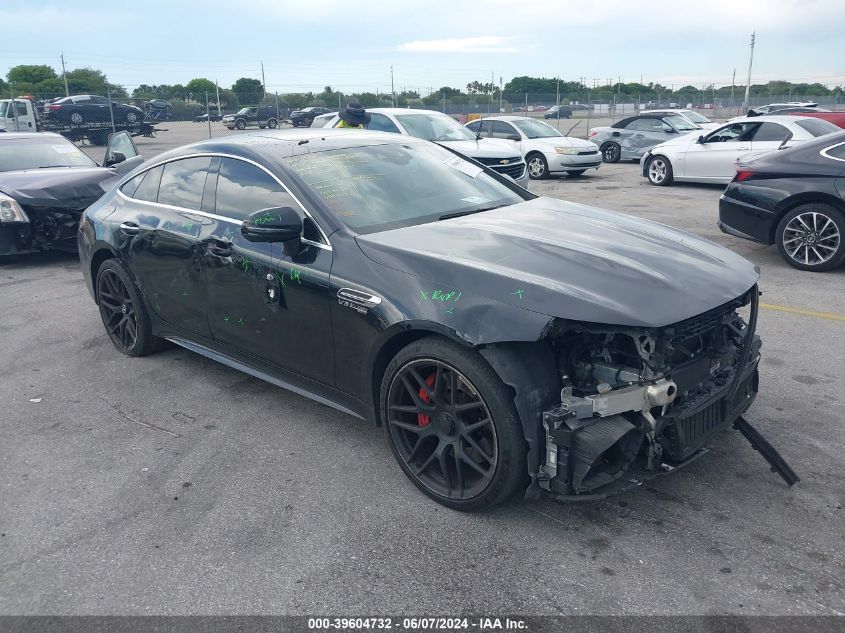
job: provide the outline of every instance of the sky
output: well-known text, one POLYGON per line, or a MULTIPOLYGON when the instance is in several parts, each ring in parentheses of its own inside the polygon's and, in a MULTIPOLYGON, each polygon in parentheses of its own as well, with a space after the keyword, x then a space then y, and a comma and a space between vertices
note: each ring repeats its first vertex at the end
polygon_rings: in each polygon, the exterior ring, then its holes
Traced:
POLYGON ((734 70, 737 84, 745 84, 751 31, 757 34, 752 80, 755 84, 777 79, 845 85, 845 0, 714 0, 652 3, 645 0, 251 0, 147 0, 143 2, 68 0, 0 0, 0 75, 17 64, 49 64, 60 72, 63 53, 68 69, 87 66, 103 70, 111 81, 131 90, 139 84, 183 84, 195 77, 206 77, 227 88, 241 75, 260 79, 263 62, 268 92, 320 91, 326 84, 346 92, 391 92, 391 65, 396 90, 415 89, 424 94, 443 85, 462 88, 472 81, 508 80, 515 76, 556 77, 604 86, 610 80, 658 82, 664 85, 731 85, 734 70))

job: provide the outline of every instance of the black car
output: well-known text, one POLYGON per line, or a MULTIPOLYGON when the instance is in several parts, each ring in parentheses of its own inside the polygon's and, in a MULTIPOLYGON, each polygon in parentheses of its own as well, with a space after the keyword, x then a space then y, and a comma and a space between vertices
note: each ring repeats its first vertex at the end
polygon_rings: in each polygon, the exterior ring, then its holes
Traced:
POLYGON ((195 122, 208 122, 209 120, 213 122, 218 122, 222 120, 223 116, 222 114, 217 114, 213 112, 198 114, 193 120, 195 122))
POLYGON ((51 249, 76 250, 77 227, 83 211, 112 187, 108 182, 130 171, 143 162, 127 132, 120 132, 111 136, 102 168, 70 141, 53 132, 38 133, 7 133, 0 136, 0 256, 5 256, 51 249))
POLYGON ((494 171, 435 144, 404 135, 358 130, 306 129, 223 137, 179 148, 146 163, 85 212, 78 236, 82 270, 109 337, 120 352, 133 357, 153 353, 166 340, 381 426, 402 469, 417 487, 442 504, 464 510, 484 508, 522 489, 565 497, 612 493, 690 463, 705 452, 704 445, 751 406, 758 389, 759 338, 755 334, 758 273, 751 263, 730 251, 692 235, 629 216, 531 194, 494 171), (748 325, 736 311, 751 303, 748 325))
POLYGON ((828 271, 845 262, 845 136, 843 132, 826 135, 794 147, 772 152, 738 166, 736 175, 721 197, 719 205, 719 226, 724 233, 766 244, 776 244, 785 261, 796 268, 809 271, 828 271))
POLYGON ((544 117, 546 119, 559 119, 563 118, 567 119, 571 118, 573 111, 572 107, 564 105, 557 106, 552 106, 549 110, 545 112, 544 117))
POLYGON ((125 123, 130 124, 141 123, 144 119, 144 112, 141 108, 111 100, 101 96, 91 95, 75 95, 54 100, 44 105, 43 113, 46 120, 71 125, 81 125, 94 122, 100 123, 111 121, 113 116, 115 123, 125 123))
POLYGON ((333 109, 322 107, 312 106, 291 112, 291 122, 294 127, 310 127, 315 117, 333 112, 333 109))

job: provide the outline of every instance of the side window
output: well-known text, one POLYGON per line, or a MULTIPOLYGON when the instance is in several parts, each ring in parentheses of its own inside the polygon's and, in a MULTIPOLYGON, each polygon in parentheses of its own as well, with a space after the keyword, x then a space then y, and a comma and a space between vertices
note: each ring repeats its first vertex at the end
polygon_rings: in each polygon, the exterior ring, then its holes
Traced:
POLYGON ((473 133, 477 134, 481 126, 482 122, 480 120, 476 120, 467 124, 466 127, 472 131, 473 133))
POLYGON ((718 129, 712 133, 706 138, 706 142, 710 143, 717 142, 736 142, 749 140, 758 124, 754 123, 734 123, 718 129))
POLYGON ((624 125, 624 129, 631 130, 641 130, 640 126, 643 119, 636 118, 630 121, 624 125))
POLYGON ((515 129, 509 124, 503 121, 496 121, 492 121, 492 137, 497 138, 508 138, 509 136, 518 135, 515 129))
POLYGON ((159 166, 137 176, 123 185, 120 190, 126 195, 141 201, 156 202, 161 178, 163 171, 163 166, 159 166))
POLYGON ((216 213, 237 220, 243 220, 253 212, 267 208, 288 206, 297 209, 299 208, 293 197, 266 172, 253 165, 237 159, 223 158, 219 169, 216 192, 216 213))
POLYGON ((96 96, 92 96, 89 101, 93 104, 100 105, 108 105, 109 102, 107 98, 96 96))
POLYGON ((774 141, 781 142, 792 137, 792 132, 785 127, 779 124, 771 122, 764 122, 758 127, 753 136, 752 141, 774 141))
POLYGON ((824 150, 824 154, 830 158, 845 161, 845 143, 840 143, 840 144, 830 147, 824 150))
POLYGON ((205 182, 211 161, 211 157, 197 157, 173 161, 165 164, 161 180, 157 202, 161 204, 166 204, 196 210, 200 209, 205 182))
POLYGON ((85 95, 81 95, 79 96, 75 96, 71 98, 73 103, 80 104, 85 104, 90 103, 91 100, 89 96, 85 95))
POLYGON ((367 129, 395 133, 399 133, 397 126, 387 117, 385 115, 377 113, 372 113, 370 116, 370 121, 367 126, 367 129))

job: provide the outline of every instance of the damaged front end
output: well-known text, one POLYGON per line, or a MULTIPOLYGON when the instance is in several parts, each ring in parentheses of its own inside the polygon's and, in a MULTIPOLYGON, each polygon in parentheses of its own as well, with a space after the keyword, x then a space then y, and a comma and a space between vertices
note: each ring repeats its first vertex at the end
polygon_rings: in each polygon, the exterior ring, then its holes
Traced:
POLYGON ((15 200, 3 195, 0 199, 0 256, 22 254, 54 249, 75 251, 78 224, 85 207, 78 208, 44 207, 33 205, 22 205, 15 200))
POLYGON ((706 452, 705 442, 739 418, 755 399, 758 389, 759 337, 755 334, 759 291, 756 285, 745 294, 721 306, 675 324, 658 328, 616 327, 557 319, 545 335, 555 353, 563 387, 559 404, 543 412, 546 454, 536 479, 540 487, 563 498, 594 498, 635 486, 645 480, 686 465, 706 452), (746 322, 737 311, 750 304, 749 317, 746 322))

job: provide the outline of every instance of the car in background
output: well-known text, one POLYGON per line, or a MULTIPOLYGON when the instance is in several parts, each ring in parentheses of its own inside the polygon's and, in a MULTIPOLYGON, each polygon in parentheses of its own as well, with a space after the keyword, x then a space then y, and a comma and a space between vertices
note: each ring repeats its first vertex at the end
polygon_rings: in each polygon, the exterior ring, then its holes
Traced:
POLYGON ((326 127, 334 118, 338 114, 336 110, 328 113, 316 116, 309 127, 316 128, 326 127))
POLYGON ((310 127, 316 117, 323 114, 331 113, 333 110, 329 108, 316 106, 312 106, 292 111, 290 119, 293 127, 310 127))
MULTIPOLYGON (((380 426, 401 470, 419 490, 440 504, 463 511, 481 510, 519 494, 571 498, 611 494, 684 467, 707 453, 707 448, 752 405, 759 387, 758 272, 753 264, 729 250, 691 234, 624 214, 531 194, 507 179, 439 145, 403 135, 359 130, 308 129, 219 138, 182 147, 158 156, 124 179, 83 214, 78 241, 83 280, 97 306, 104 332, 118 352, 133 358, 152 354, 167 340, 240 371, 380 426), (737 310, 750 304, 748 323, 737 310)), ((314 435, 346 435, 344 428, 314 425, 314 435)), ((357 441, 340 444, 344 460, 361 453, 357 441)), ((373 477, 371 494, 379 494, 386 483, 373 477)))
POLYGON ((750 108, 746 116, 750 117, 771 114, 777 111, 794 108, 818 108, 819 104, 815 102, 788 102, 786 103, 774 103, 750 108))
POLYGON ((734 177, 720 198, 718 227, 727 234, 769 245, 775 244, 784 260, 793 267, 807 271, 829 271, 845 263, 845 133, 839 132, 783 150, 738 163, 734 177))
POLYGON ((147 118, 152 121, 169 121, 172 117, 172 104, 167 100, 158 98, 149 100, 143 103, 143 107, 146 117, 147 118))
POLYGON ((142 161, 128 133, 124 131, 111 135, 102 167, 98 165, 75 145, 60 135, 50 132, 11 132, 0 135, 0 257, 53 249, 75 251, 77 226, 83 211, 101 197, 115 179, 137 167, 142 161))
POLYGON ((544 119, 567 119, 571 118, 573 111, 571 107, 566 105, 555 105, 545 112, 544 119))
MULTIPOLYGON (((365 110, 370 117, 366 129, 375 130, 413 136, 437 143, 475 160, 495 171, 509 177, 521 186, 527 188, 529 181, 525 162, 518 148, 508 141, 496 139, 480 138, 450 116, 437 111, 418 109, 394 108, 373 108, 365 110)), ((337 113, 325 127, 334 127, 340 122, 337 113)))
POLYGON ((694 124, 703 129, 713 129, 720 124, 712 121, 708 118, 692 109, 667 109, 642 110, 639 114, 658 115, 677 115, 682 116, 694 124))
POLYGON ((235 129, 242 130, 247 127, 256 126, 262 129, 267 128, 273 129, 278 127, 280 118, 278 111, 275 105, 264 105, 260 106, 245 107, 234 114, 226 115, 222 117, 222 123, 229 129, 235 129))
POLYGON ((195 122, 208 122, 209 120, 213 122, 217 122, 222 121, 223 115, 212 112, 198 114, 193 120, 195 122))
POLYGON ((845 111, 830 111, 819 109, 789 109, 791 110, 779 111, 778 114, 787 113, 791 115, 815 118, 830 122, 840 128, 845 128, 845 111))
POLYGON ((76 95, 52 100, 43 105, 42 116, 45 121, 71 125, 81 125, 94 122, 110 122, 113 118, 116 123, 124 123, 133 124, 143 122, 145 114, 143 109, 95 95, 76 95))
POLYGON ((495 116, 474 120, 465 126, 479 137, 499 139, 512 142, 525 159, 530 179, 542 179, 554 174, 565 173, 572 176, 579 176, 589 169, 598 169, 602 161, 598 146, 594 143, 565 135, 550 125, 531 117, 509 116, 495 116))
POLYGON ((735 175, 734 162, 743 157, 750 157, 802 143, 840 130, 830 122, 810 118, 793 116, 768 115, 735 119, 706 134, 684 136, 653 147, 641 159, 641 174, 653 185, 664 186, 676 181, 727 184, 735 175))
POLYGON ((640 114, 622 119, 608 127, 596 127, 589 130, 588 139, 598 145, 604 162, 615 163, 621 160, 638 160, 651 148, 670 139, 696 132, 702 132, 702 128, 682 116, 675 114, 663 115, 659 114, 655 115, 640 114))

